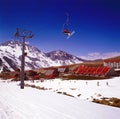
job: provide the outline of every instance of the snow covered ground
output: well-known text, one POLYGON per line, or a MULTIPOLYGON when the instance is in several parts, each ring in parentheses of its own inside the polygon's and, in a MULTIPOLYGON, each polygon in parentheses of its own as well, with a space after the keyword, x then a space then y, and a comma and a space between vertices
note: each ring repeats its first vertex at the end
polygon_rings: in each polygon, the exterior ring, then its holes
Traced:
POLYGON ((118 77, 108 80, 100 80, 99 82, 99 86, 97 86, 98 82, 98 80, 90 81, 80 81, 82 80, 76 81, 77 80, 62 81, 61 79, 57 79, 50 81, 50 80, 42 82, 38 81, 33 82, 35 83, 29 81, 25 82, 25 83, 42 87, 45 87, 50 90, 39 90, 34 88, 28 87, 23 88, 25 89, 20 89, 19 82, 15 82, 7 81, 0 80, 0 119, 57 119, 109 119, 119 119, 120 113, 120 108, 109 106, 94 103, 89 101, 93 98, 91 96, 98 98, 103 96, 108 97, 115 97, 120 98, 120 92, 119 94, 120 89, 119 84, 120 86, 120 77, 118 77), (56 93, 57 92, 66 92, 69 94, 73 95, 74 97, 67 96, 56 93), (106 82, 108 82, 108 86, 107 84, 106 82), (98 95, 101 94, 102 96, 98 95), (78 95, 81 94, 80 96, 78 95))
POLYGON ((37 80, 33 82, 31 81, 26 81, 25 84, 33 85, 43 88, 43 87, 54 92, 62 93, 66 92, 66 93, 71 95, 77 98, 87 100, 92 100, 94 98, 99 98, 97 99, 104 97, 115 97, 120 98, 120 92, 119 94, 120 88, 120 77, 115 77, 111 79, 101 80, 64 80, 60 79, 46 80, 43 82, 42 83, 39 79, 37 82, 37 80))

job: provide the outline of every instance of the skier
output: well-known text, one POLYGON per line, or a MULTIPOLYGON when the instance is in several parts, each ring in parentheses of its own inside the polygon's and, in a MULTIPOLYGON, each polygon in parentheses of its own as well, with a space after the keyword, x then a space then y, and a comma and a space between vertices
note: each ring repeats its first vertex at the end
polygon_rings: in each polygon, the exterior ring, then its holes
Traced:
POLYGON ((63 25, 63 30, 62 30, 65 35, 67 35, 67 39, 68 39, 76 32, 74 31, 71 32, 68 28, 69 24, 69 15, 70 14, 66 13, 67 18, 65 23, 63 25))

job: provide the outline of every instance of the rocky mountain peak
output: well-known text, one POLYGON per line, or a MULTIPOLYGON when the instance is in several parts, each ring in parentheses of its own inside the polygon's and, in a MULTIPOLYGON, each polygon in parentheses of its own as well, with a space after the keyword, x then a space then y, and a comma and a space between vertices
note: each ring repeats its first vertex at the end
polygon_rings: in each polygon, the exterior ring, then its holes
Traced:
MULTIPOLYGON (((45 53, 41 51, 37 48, 28 44, 25 44, 25 51, 27 54, 25 58, 25 70, 30 69, 37 69, 43 67, 57 66, 73 64, 78 63, 85 61, 73 55, 69 54, 66 52, 60 50, 54 51, 47 53, 45 53)), ((1 44, 0 47, 0 61, 2 65, 1 68, 3 66, 10 70, 11 71, 15 69, 16 67, 19 68, 21 67, 21 58, 20 58, 22 54, 22 43, 18 41, 10 40, 6 42, 1 44)))

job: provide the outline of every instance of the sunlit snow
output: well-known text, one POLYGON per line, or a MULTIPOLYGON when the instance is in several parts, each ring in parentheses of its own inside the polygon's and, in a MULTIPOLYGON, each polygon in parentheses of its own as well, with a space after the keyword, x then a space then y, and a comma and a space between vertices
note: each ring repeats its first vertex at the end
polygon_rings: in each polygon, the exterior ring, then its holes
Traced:
POLYGON ((34 82, 30 81, 25 81, 26 84, 33 84, 37 86, 44 87, 45 87, 50 90, 41 90, 29 87, 25 87, 24 89, 20 89, 19 82, 15 82, 7 81, 0 80, 0 119, 57 119, 109 119, 119 119, 120 109, 120 108, 104 105, 94 103, 90 101, 91 97, 92 96, 97 98, 99 93, 103 96, 120 98, 120 92, 119 94, 120 86, 119 88, 120 81, 120 77, 116 77, 116 78, 105 80, 99 80, 99 86, 97 86, 97 84, 98 80, 86 81, 88 80, 78 80, 80 81, 73 80, 63 81, 60 79, 48 80, 43 82, 37 81, 34 82), (60 94, 56 93, 59 92, 57 91, 66 92, 74 96, 74 97, 67 96, 60 94), (80 97, 76 95, 81 94, 80 97), (106 85, 106 82, 108 82, 108 85, 106 85))

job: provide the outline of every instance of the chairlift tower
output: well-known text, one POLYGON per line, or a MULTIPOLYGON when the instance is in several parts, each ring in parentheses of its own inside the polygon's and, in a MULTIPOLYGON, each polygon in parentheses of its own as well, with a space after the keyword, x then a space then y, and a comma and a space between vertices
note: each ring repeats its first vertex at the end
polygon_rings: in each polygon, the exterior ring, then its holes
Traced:
POLYGON ((21 80, 20 87, 22 89, 24 89, 24 83, 25 75, 24 71, 25 67, 25 54, 26 56, 25 51, 25 42, 26 38, 32 38, 33 36, 32 31, 24 30, 20 33, 19 29, 17 28, 16 27, 16 31, 14 35, 15 37, 22 38, 22 53, 21 64, 20 77, 20 82, 21 80))

